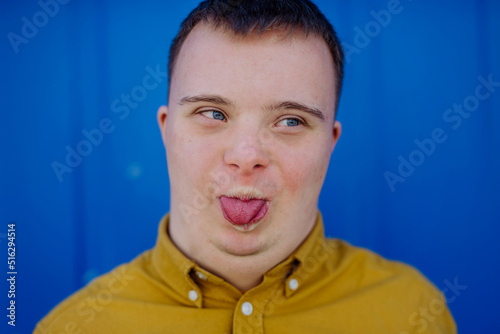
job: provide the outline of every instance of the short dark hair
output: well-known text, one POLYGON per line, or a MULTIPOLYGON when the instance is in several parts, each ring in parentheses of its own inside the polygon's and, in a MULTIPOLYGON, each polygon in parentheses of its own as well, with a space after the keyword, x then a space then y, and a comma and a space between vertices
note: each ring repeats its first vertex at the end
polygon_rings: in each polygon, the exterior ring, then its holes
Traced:
POLYGON ((344 57, 343 51, 334 28, 314 3, 308 0, 207 0, 201 2, 188 16, 182 23, 179 32, 173 41, 170 49, 168 69, 169 79, 169 94, 171 80, 178 55, 186 38, 195 26, 200 22, 210 23, 216 27, 244 36, 254 32, 262 33, 269 29, 276 28, 288 30, 289 35, 298 30, 303 31, 306 35, 313 34, 320 36, 326 41, 332 55, 336 74, 336 91, 337 109, 342 86, 344 57))

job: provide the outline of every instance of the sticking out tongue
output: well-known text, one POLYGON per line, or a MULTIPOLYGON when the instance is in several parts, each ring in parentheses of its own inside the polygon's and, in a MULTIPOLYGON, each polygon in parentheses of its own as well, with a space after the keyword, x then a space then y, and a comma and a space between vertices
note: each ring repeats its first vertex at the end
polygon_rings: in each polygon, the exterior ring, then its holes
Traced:
POLYGON ((267 208, 266 201, 258 199, 243 200, 236 198, 222 196, 220 199, 221 207, 225 218, 229 221, 234 224, 241 225, 255 222, 263 218, 267 212, 267 208))

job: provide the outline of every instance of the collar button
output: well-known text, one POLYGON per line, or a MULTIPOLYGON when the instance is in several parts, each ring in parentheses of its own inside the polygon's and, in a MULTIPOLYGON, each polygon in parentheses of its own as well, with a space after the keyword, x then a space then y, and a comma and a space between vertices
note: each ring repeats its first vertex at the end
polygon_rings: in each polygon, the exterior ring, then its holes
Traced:
POLYGON ((288 283, 290 289, 294 291, 298 289, 299 284, 297 280, 295 279, 291 279, 288 283))
POLYGON ((207 277, 202 273, 198 271, 196 271, 195 274, 199 279, 203 280, 207 280, 207 277))
POLYGON ((189 299, 194 302, 195 301, 197 300, 199 296, 198 297, 198 293, 194 290, 190 290, 188 294, 189 299))

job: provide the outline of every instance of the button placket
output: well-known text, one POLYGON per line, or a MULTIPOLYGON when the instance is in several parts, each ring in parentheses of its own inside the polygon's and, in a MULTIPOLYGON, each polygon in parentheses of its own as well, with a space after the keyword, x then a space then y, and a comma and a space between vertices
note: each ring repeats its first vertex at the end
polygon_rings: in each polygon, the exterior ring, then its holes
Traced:
POLYGON ((252 333, 259 334, 263 334, 263 321, 262 306, 257 300, 247 299, 245 298, 239 301, 236 311, 235 309, 233 328, 233 333, 238 334, 252 333))
POLYGON ((250 302, 246 302, 242 304, 241 309, 242 313, 247 316, 250 316, 253 312, 253 306, 250 302))

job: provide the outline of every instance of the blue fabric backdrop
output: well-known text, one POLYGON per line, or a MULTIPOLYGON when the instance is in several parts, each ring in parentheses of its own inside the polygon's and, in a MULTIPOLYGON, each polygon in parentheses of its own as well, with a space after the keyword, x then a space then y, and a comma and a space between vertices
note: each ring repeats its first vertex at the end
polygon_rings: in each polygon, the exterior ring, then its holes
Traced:
MULTIPOLYGON (((7 275, 7 223, 16 221, 16 328, 7 325, 8 289, 5 278, 0 285, 0 314, 2 333, 27 333, 57 303, 92 279, 154 245, 159 220, 169 209, 169 187, 164 152, 156 122, 156 109, 166 101, 167 80, 159 74, 145 86, 143 80, 150 72, 165 71, 169 45, 180 23, 198 1, 82 1, 32 1, 2 1, 0 5, 1 106, 0 139, 0 278, 7 275)), ((500 153, 500 112, 500 1, 491 0, 477 1, 385 0, 345 1, 317 0, 317 4, 333 22, 347 51, 346 78, 339 114, 344 132, 335 152, 320 201, 328 235, 374 250, 385 256, 415 265, 447 295, 461 333, 499 333, 500 265, 500 153)))

